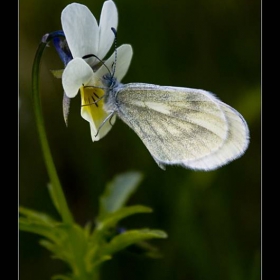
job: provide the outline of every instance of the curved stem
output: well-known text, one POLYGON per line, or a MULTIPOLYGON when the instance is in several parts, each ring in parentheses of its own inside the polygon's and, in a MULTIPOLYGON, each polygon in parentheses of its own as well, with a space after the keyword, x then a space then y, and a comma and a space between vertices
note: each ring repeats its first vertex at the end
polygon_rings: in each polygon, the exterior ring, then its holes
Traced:
POLYGON ((63 222, 69 224, 73 224, 73 218, 66 201, 55 167, 49 146, 45 129, 40 96, 39 93, 39 79, 40 61, 45 48, 50 41, 55 37, 60 36, 64 36, 63 31, 57 31, 44 36, 37 50, 34 61, 32 71, 32 95, 37 127, 45 161, 48 173, 50 178, 53 197, 52 198, 56 207, 62 218, 63 222))

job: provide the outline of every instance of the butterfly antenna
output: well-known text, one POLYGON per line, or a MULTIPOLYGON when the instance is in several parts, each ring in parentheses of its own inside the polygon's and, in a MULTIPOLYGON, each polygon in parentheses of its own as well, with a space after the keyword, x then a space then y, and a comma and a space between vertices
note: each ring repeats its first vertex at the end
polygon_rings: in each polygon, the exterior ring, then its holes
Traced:
POLYGON ((84 59, 92 57, 96 58, 100 62, 105 66, 108 71, 113 77, 114 73, 113 72, 113 76, 112 74, 108 67, 104 62, 104 60, 103 62, 100 58, 93 54, 89 54, 82 57, 84 59))
POLYGON ((117 55, 117 32, 115 28, 113 27, 111 27, 111 29, 115 36, 114 42, 115 48, 115 60, 113 66, 112 78, 113 77, 114 77, 116 69, 117 55))

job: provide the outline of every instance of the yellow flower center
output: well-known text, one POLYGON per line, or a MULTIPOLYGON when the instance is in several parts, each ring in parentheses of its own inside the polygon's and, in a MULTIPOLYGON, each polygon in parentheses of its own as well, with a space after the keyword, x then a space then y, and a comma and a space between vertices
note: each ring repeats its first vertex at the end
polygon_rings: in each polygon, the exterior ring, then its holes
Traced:
POLYGON ((81 108, 81 115, 84 119, 90 123, 91 134, 93 141, 97 141, 104 137, 108 133, 112 127, 116 120, 116 116, 111 116, 113 117, 106 121, 107 117, 111 115, 104 110, 104 90, 99 88, 87 86, 85 88, 83 85, 80 89, 82 105, 81 108))
POLYGON ((97 88, 93 87, 81 87, 80 90, 82 102, 82 109, 87 111, 91 116, 93 120, 97 125, 102 123, 102 122, 106 117, 108 114, 103 110, 104 102, 103 96, 104 94, 104 90, 102 89, 97 88))

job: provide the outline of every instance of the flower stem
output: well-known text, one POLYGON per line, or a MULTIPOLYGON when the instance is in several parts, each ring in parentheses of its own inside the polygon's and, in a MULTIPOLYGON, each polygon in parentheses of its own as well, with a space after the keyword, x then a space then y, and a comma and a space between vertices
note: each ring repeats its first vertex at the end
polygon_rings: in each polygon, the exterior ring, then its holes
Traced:
POLYGON ((57 201, 53 202, 61 216, 64 223, 69 224, 73 224, 73 218, 66 201, 56 170, 51 153, 47 139, 42 111, 41 101, 39 93, 39 76, 40 64, 41 58, 45 48, 50 41, 55 37, 60 36, 64 36, 63 31, 58 31, 45 35, 40 43, 36 53, 33 65, 32 72, 32 95, 37 127, 38 128, 39 136, 48 173, 50 178, 53 195, 57 201))

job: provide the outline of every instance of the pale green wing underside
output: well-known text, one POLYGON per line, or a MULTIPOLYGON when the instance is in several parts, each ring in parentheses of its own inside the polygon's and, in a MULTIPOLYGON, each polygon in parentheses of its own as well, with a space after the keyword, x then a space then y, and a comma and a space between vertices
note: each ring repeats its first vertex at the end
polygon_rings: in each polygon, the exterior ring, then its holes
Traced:
POLYGON ((155 160, 163 169, 165 165, 181 165, 190 169, 205 170, 213 170, 241 156, 247 148, 249 140, 249 133, 247 125, 242 116, 234 109, 217 99, 214 95, 207 91, 194 89, 173 87, 168 87, 144 84, 132 83, 123 86, 118 92, 116 99, 118 108, 117 112, 119 117, 126 123, 136 132, 148 149, 155 160))

